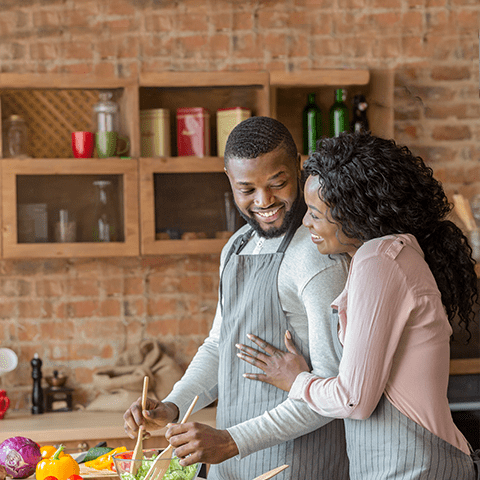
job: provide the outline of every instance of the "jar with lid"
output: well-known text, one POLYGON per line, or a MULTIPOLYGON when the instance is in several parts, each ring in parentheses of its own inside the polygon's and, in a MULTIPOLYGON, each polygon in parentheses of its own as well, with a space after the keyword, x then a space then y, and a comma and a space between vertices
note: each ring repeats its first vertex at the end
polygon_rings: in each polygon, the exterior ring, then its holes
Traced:
POLYGON ((3 152, 3 156, 7 158, 23 158, 27 157, 27 128, 25 120, 20 115, 11 115, 5 122, 3 141, 4 145, 3 152))
POLYGON ((113 92, 109 91, 104 91, 99 93, 99 97, 100 101, 93 106, 95 117, 94 119, 95 131, 99 132, 101 131, 118 132, 118 123, 119 107, 117 103, 112 100, 113 96, 113 92))

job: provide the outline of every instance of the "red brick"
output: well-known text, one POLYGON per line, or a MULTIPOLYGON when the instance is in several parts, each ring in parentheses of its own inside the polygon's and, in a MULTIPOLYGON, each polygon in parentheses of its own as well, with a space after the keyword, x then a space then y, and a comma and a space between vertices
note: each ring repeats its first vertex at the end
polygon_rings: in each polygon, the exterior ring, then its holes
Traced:
POLYGON ((54 10, 45 10, 47 9, 39 11, 33 12, 32 16, 33 20, 33 26, 37 28, 42 27, 54 26, 57 27, 62 25, 61 19, 58 11, 54 10))
POLYGON ((64 73, 77 74, 84 75, 88 74, 92 72, 92 66, 87 64, 81 63, 80 64, 68 65, 63 66, 59 69, 59 73, 64 73))
POLYGON ((98 307, 99 309, 98 301, 94 300, 86 300, 84 301, 72 302, 68 305, 70 310, 71 308, 72 316, 81 318, 95 316, 98 312, 98 307))
POLYGON ((31 47, 29 51, 31 59, 39 61, 46 60, 53 60, 58 58, 59 54, 58 49, 58 45, 52 42, 40 42, 29 46, 31 47))
POLYGON ((76 278, 68 279, 66 283, 66 291, 69 295, 74 296, 98 296, 99 292, 99 288, 97 280, 93 278, 85 278, 76 278))
POLYGON ((217 34, 208 38, 208 47, 212 58, 224 58, 228 56, 230 49, 230 36, 226 34, 217 34))
POLYGON ((162 12, 161 14, 157 14, 153 13, 149 15, 144 18, 145 24, 145 28, 147 32, 162 33, 173 31, 175 30, 175 18, 174 14, 167 14, 162 12))
POLYGON ((119 316, 122 309, 120 300, 114 299, 109 299, 100 302, 100 316, 105 317, 119 316))
POLYGON ((202 277, 198 275, 196 276, 191 275, 186 277, 182 277, 178 286, 178 291, 184 293, 200 294, 202 282, 202 277))
POLYGON ((104 62, 105 63, 101 63, 94 66, 94 72, 97 76, 105 78, 112 78, 116 76, 115 66, 113 64, 104 62))
POLYGON ((186 32, 191 35, 191 33, 196 32, 207 32, 208 26, 207 17, 203 14, 186 13, 184 14, 181 13, 176 15, 176 23, 175 27, 176 31, 182 32, 186 32))
POLYGON ((37 296, 46 297, 57 297, 63 295, 65 283, 64 279, 41 279, 36 281, 35 286, 35 291, 37 296))
POLYGON ((449 126, 441 126, 433 128, 432 138, 436 140, 451 140, 455 141, 466 140, 471 138, 471 129, 467 126, 447 125, 449 126))
POLYGON ((17 324, 18 330, 17 338, 19 342, 31 342, 42 338, 39 326, 39 323, 35 320, 18 320, 17 324))
POLYGON ((323 9, 328 9, 333 8, 336 4, 334 0, 294 0, 294 4, 298 6, 311 7, 319 7, 323 9))
POLYGON ((169 293, 176 292, 178 288, 180 281, 180 276, 173 277, 152 275, 148 277, 148 291, 153 294, 158 293, 169 293))
POLYGON ((12 318, 16 316, 17 309, 17 305, 16 302, 7 301, 4 301, 0 302, 0 319, 7 319, 12 318))
POLYGON ((32 300, 31 299, 24 301, 18 301, 18 318, 48 318, 52 317, 53 311, 52 304, 43 300, 32 300))
MULTIPOLYGON (((222 11, 218 12, 212 12, 209 18, 209 24, 213 29, 217 33, 230 31, 232 27, 232 22, 233 16, 232 12, 227 12, 222 11)), ((243 29, 248 27, 242 26, 243 29)), ((248 16, 251 18, 251 15, 248 16)))
POLYGON ((447 66, 439 66, 433 68, 431 74, 432 79, 437 80, 457 81, 460 80, 467 80, 471 77, 470 67, 464 66, 453 67, 447 66))
POLYGON ((141 277, 126 277, 123 282, 124 284, 123 291, 124 295, 140 295, 144 294, 145 290, 144 283, 144 279, 141 277))
POLYGON ((261 44, 256 34, 250 33, 242 34, 244 33, 237 33, 233 35, 233 46, 232 53, 233 57, 247 58, 251 61, 260 57, 263 57, 263 52, 260 46, 261 44))
POLYGON ((74 332, 75 320, 63 320, 61 321, 42 321, 39 326, 41 335, 41 338, 48 342, 52 341, 61 340, 65 341, 74 339, 74 332))
POLYGON ((105 12, 107 15, 124 16, 134 16, 136 12, 139 5, 130 1, 126 0, 115 0, 114 2, 110 1, 105 3, 105 12))
POLYGON ((168 315, 175 315, 178 311, 177 306, 178 308, 177 300, 172 298, 161 298, 157 299, 148 299, 147 308, 147 315, 151 316, 168 315))
POLYGON ((417 34, 423 31, 424 16, 423 12, 417 11, 408 11, 402 14, 401 22, 402 26, 402 35, 404 36, 410 33, 417 34))
POLYGON ((177 335, 179 331, 178 321, 173 319, 162 319, 164 320, 149 321, 146 328, 146 333, 148 337, 159 338, 165 335, 177 335))
POLYGON ((254 16, 251 12, 235 11, 237 12, 233 12, 232 19, 232 30, 235 31, 239 30, 248 31, 253 29, 255 25, 255 21, 254 16))

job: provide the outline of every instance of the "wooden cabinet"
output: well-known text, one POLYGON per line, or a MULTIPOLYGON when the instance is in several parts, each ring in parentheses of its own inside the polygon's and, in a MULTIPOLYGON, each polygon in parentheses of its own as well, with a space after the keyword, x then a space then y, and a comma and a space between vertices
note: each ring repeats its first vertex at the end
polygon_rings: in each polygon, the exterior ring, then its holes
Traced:
MULTIPOLYGON (((229 237, 225 224, 225 195, 230 189, 217 148, 216 112, 220 109, 242 107, 250 109, 252 114, 276 117, 290 129, 300 150, 302 143, 301 114, 309 92, 315 92, 325 117, 333 99, 334 88, 347 87, 349 99, 357 93, 364 93, 369 102, 369 117, 371 129, 377 135, 393 137, 393 72, 339 69, 298 72, 170 72, 142 74, 131 80, 109 79, 86 75, 0 74, 0 108, 3 131, 7 117, 13 114, 20 114, 28 124, 28 159, 3 158, 1 162, 2 228, 1 245, 3 257, 57 257, 219 253, 229 237), (120 108, 119 133, 130 139, 130 158, 92 159, 74 159, 71 149, 71 132, 94 129, 93 105, 99 101, 99 93, 106 90, 111 91, 120 108), (176 109, 184 107, 202 107, 210 112, 209 124, 211 147, 210 155, 205 157, 177 157, 176 138, 176 109), (140 110, 158 108, 169 110, 171 157, 141 158, 140 110), (117 207, 119 230, 114 242, 91 242, 94 188, 93 182, 106 179, 112 183, 113 201, 117 207), (47 240, 40 243, 23 240, 18 220, 27 206, 40 206, 47 211, 47 240), (60 210, 70 209, 78 221, 76 242, 61 243, 55 241, 55 226, 60 210)), ((0 135, 0 152, 4 151, 0 135)))
POLYGON ((322 112, 323 135, 328 135, 328 112, 334 101, 334 92, 336 88, 343 88, 347 90, 347 97, 346 102, 351 116, 352 113, 352 100, 356 94, 364 94, 368 103, 367 115, 372 133, 385 138, 393 138, 393 100, 394 76, 392 70, 332 69, 293 72, 275 71, 270 72, 272 116, 285 124, 292 134, 300 152, 302 151, 302 112, 307 102, 307 94, 316 93, 316 102, 322 112))
POLYGON ((130 159, 74 159, 71 145, 71 131, 92 131, 94 123, 93 105, 99 101, 99 92, 109 90, 119 106, 119 133, 129 138, 131 155, 139 155, 138 104, 138 88, 136 82, 112 79, 107 81, 96 77, 72 75, 39 75, 0 74, 0 102, 3 134, 8 116, 18 114, 27 122, 27 158, 9 158, 8 148, 1 142, 2 162, 2 254, 4 258, 49 257, 120 256, 139 255, 138 161, 130 159), (96 180, 110 182, 109 201, 115 210, 111 242, 95 242, 92 233, 95 211, 96 180), (64 244, 56 241, 55 230, 60 210, 68 211, 74 219, 75 231, 64 244))
POLYGON ((171 73, 140 75, 140 109, 163 108, 170 110, 170 139, 172 158, 140 158, 141 237, 141 254, 174 254, 219 253, 229 237, 225 232, 225 193, 231 191, 224 170, 223 158, 217 155, 216 110, 241 106, 250 110, 253 116, 268 116, 270 111, 269 96, 269 77, 267 72, 196 72, 180 73, 171 73), (176 147, 176 109, 188 106, 206 108, 210 113, 209 125, 211 144, 211 157, 178 157, 176 147))
POLYGON ((138 160, 126 159, 87 159, 82 161, 75 159, 3 159, 2 166, 3 257, 7 258, 46 257, 123 256, 139 255, 138 175, 138 160), (110 242, 95 241, 96 214, 97 210, 96 197, 99 188, 94 184, 99 181, 109 182, 108 201, 113 212, 112 224, 114 231, 110 242), (35 233, 30 236, 22 235, 21 228, 27 229, 31 219, 26 217, 27 213, 24 207, 44 206, 44 215, 46 238, 35 238, 35 233), (56 241, 60 210, 68 211, 73 221, 73 229, 74 241, 62 243, 56 241))

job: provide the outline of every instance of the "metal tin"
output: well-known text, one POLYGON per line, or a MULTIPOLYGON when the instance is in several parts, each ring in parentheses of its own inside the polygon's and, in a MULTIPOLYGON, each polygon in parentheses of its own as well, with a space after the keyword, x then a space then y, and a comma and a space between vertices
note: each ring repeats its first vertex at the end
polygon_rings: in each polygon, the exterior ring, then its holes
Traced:
POLYGON ((250 117, 251 117, 251 110, 241 107, 235 107, 231 108, 226 108, 217 110, 217 156, 224 156, 226 142, 230 133, 237 124, 250 117))
POLYGON ((210 129, 209 120, 210 116, 209 111, 201 107, 196 108, 183 108, 177 109, 177 152, 178 156, 196 156, 201 157, 210 155, 210 129))
POLYGON ((149 109, 140 111, 141 157, 162 157, 171 155, 170 134, 170 111, 167 109, 149 109))

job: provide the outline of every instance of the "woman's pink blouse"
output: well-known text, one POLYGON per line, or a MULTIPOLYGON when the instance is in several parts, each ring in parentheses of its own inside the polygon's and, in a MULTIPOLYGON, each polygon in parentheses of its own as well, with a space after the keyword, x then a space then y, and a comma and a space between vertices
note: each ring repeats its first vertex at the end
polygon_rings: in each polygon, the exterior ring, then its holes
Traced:
POLYGON ((402 413, 434 434, 468 454, 468 444, 453 422, 446 395, 449 376, 449 341, 452 331, 442 304, 439 290, 418 243, 412 235, 396 235, 371 240, 364 244, 353 257, 346 286, 341 294, 331 306, 339 311, 339 339, 344 348, 337 377, 323 379, 306 372, 297 377, 289 394, 290 398, 305 400, 312 409, 325 416, 340 418, 366 419, 371 415, 383 394, 402 413))

